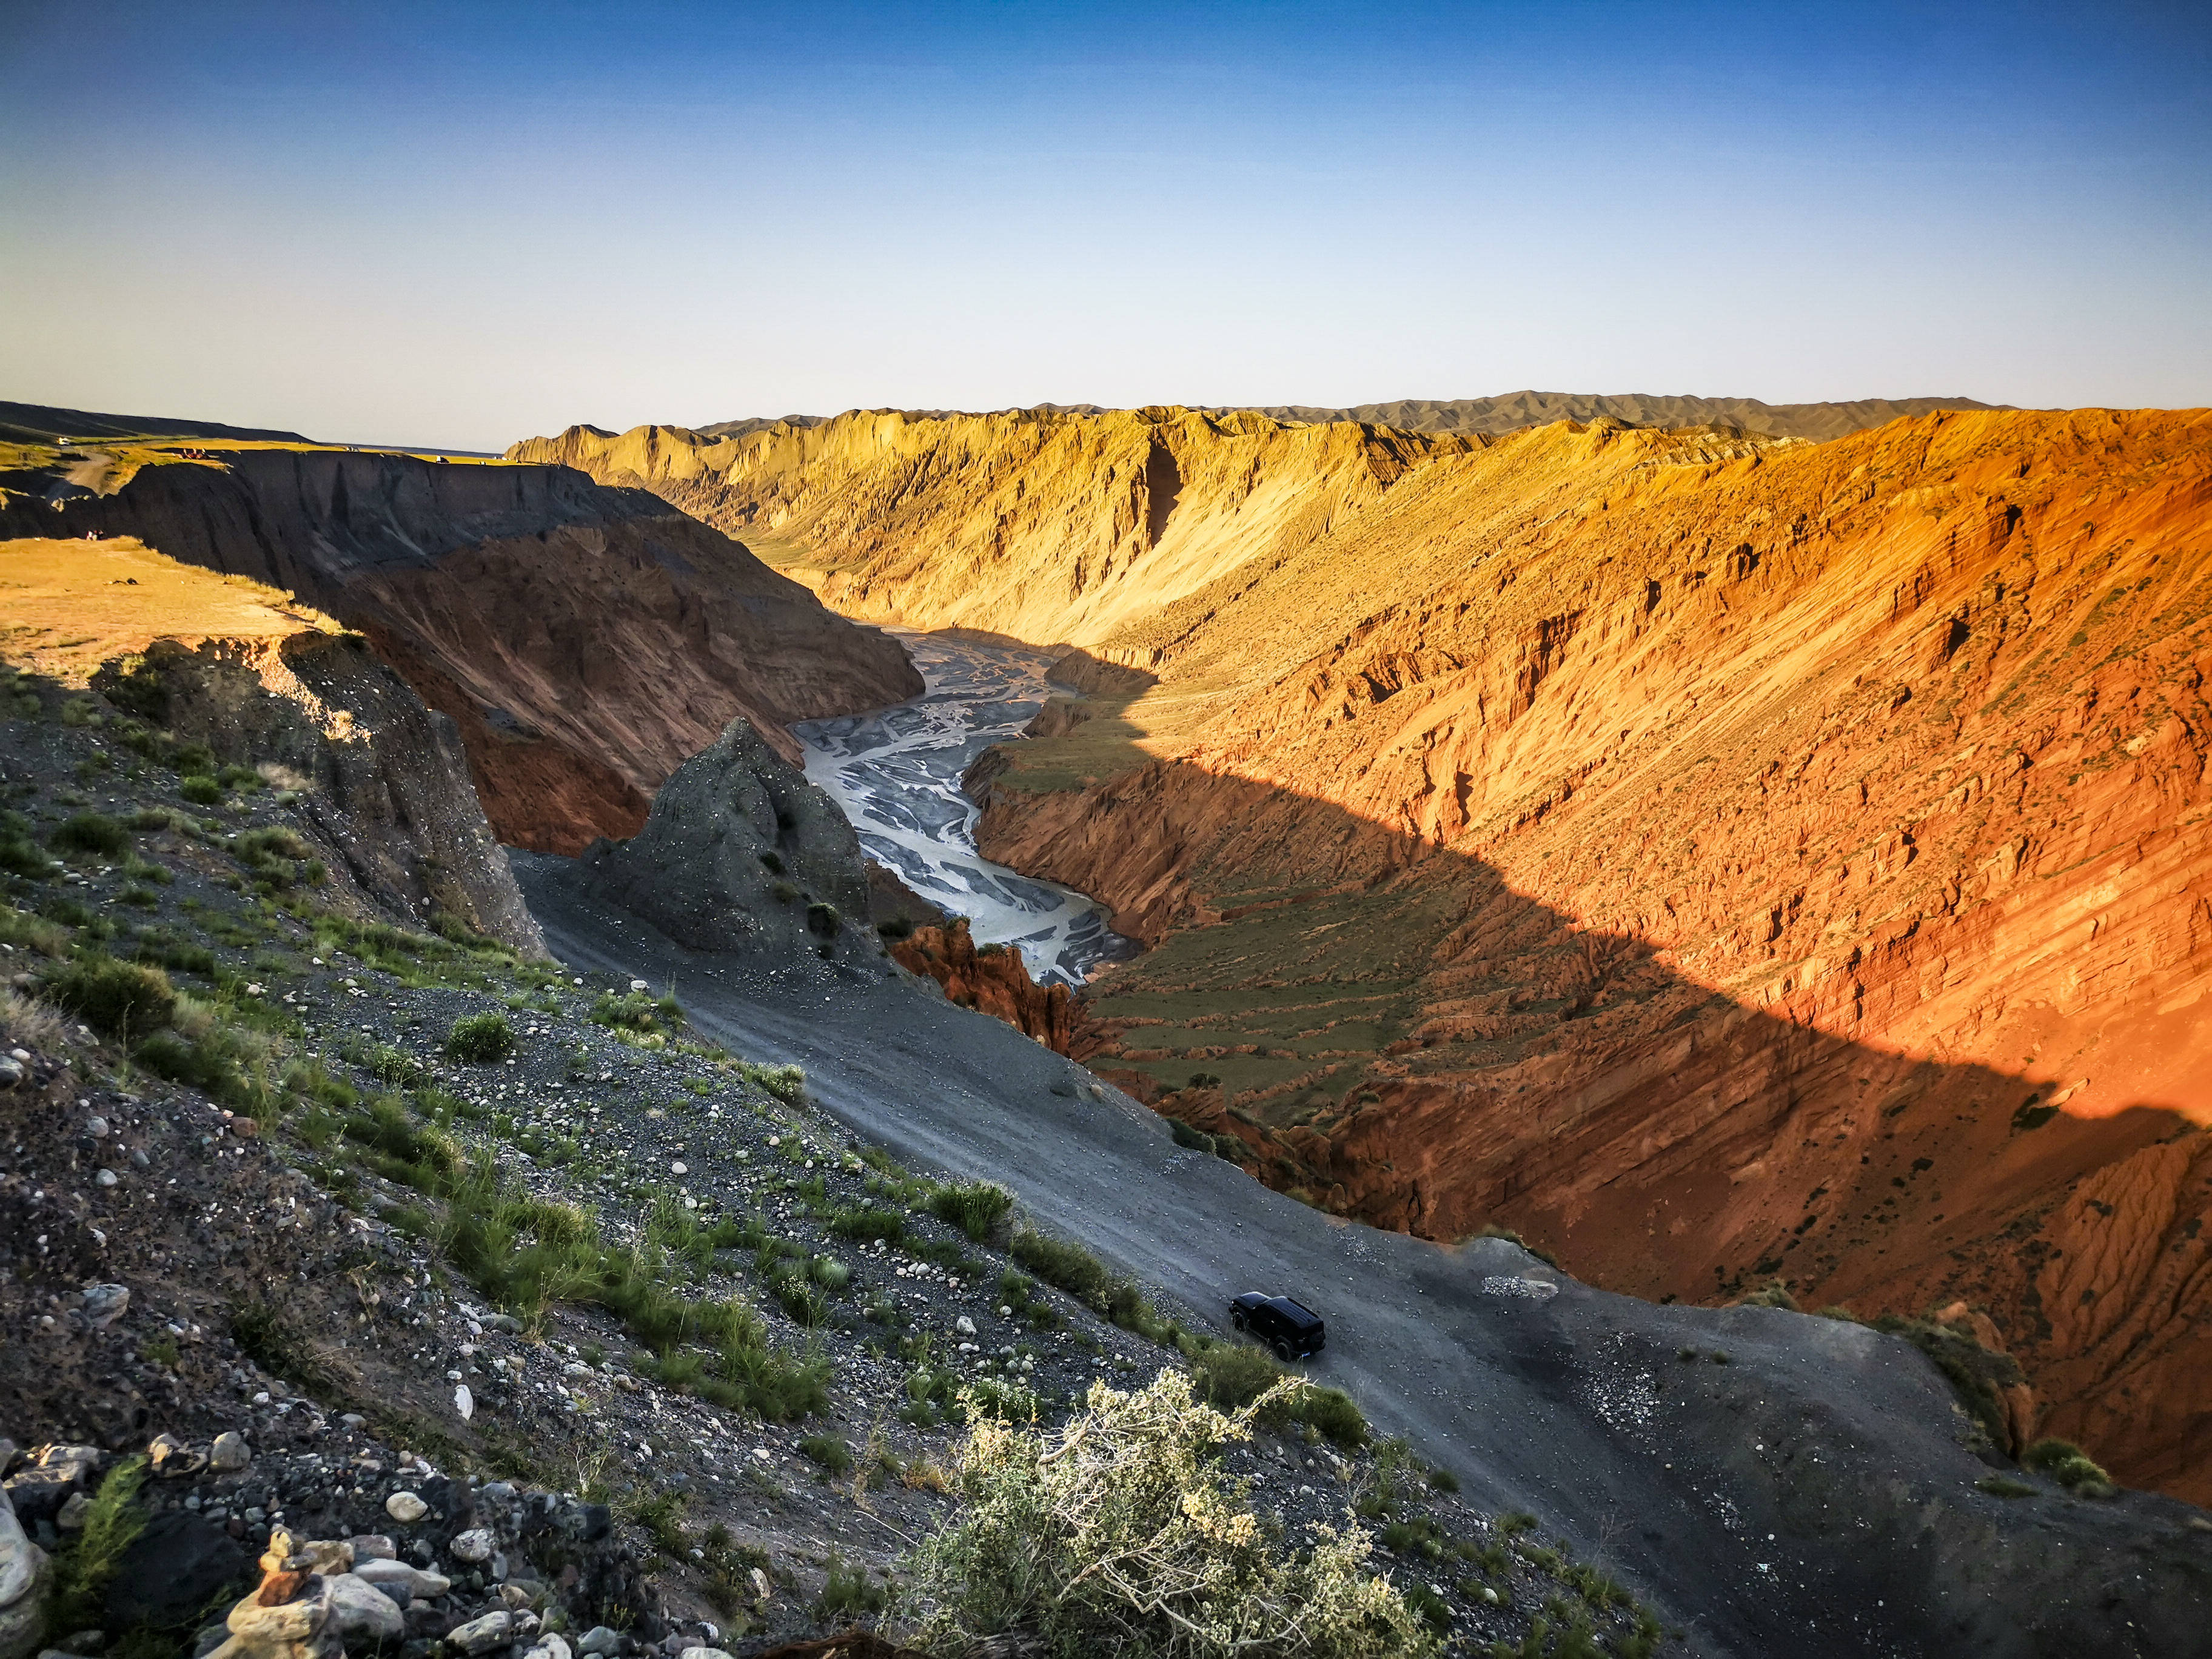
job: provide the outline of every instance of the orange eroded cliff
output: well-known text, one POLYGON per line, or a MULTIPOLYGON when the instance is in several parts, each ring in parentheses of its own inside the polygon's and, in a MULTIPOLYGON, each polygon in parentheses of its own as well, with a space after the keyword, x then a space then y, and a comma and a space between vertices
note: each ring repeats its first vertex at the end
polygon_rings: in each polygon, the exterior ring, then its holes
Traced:
POLYGON ((1705 1299, 1784 1275, 1802 1299, 1913 1312, 1960 1296, 1987 1309, 2041 1389, 2042 1431, 2081 1435, 2131 1479, 2212 1497, 2203 1295, 2212 1087, 2212 815, 2204 675, 2212 666, 2212 418, 2202 413, 1936 415, 1820 445, 1564 423, 1483 442, 1158 410, 1104 416, 854 417, 715 446, 631 434, 576 460, 769 531, 825 595, 860 612, 1082 645, 1161 681, 1054 741, 1017 747, 986 811, 987 853, 1103 896, 1153 950, 1095 986, 1078 1051, 1172 1087, 1212 1074, 1268 1178, 1356 1215, 1439 1236, 1515 1225, 1616 1287, 1705 1299))
POLYGON ((997 945, 976 946, 964 918, 956 918, 949 928, 924 925, 890 944, 890 953, 903 968, 933 979, 950 1000, 1005 1021, 1059 1053, 1068 1054, 1079 1021, 1078 1005, 1066 984, 1041 985, 1031 980, 1019 949, 997 945))

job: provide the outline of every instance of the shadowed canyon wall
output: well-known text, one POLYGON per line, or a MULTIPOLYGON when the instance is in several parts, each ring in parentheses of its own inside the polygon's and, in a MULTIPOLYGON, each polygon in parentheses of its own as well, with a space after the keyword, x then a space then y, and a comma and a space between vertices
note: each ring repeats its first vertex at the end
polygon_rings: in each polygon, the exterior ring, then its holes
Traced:
POLYGON ((709 446, 668 428, 552 441, 562 458, 658 489, 734 528, 854 613, 1077 646, 1158 677, 1060 738, 1005 750, 983 822, 988 855, 1099 895, 1152 951, 1095 984, 1077 1051, 1169 1091, 1163 1105, 1247 1141, 1264 1176, 1352 1214, 1438 1236, 1514 1225, 1606 1285, 1704 1300, 1786 1276, 1802 1301, 1912 1312, 1961 1294, 1987 1307, 2039 1388, 2044 1430, 2087 1439, 2132 1480, 2212 1498, 2203 1218, 2212 1202, 2212 418, 2202 413, 1935 414, 1819 444, 1566 423, 1488 439, 1152 410, 1089 416, 852 416, 709 446))
POLYGON ((595 836, 635 834, 659 783, 740 714, 789 758, 799 752, 784 724, 884 705, 918 694, 921 683, 895 641, 838 617, 732 541, 642 491, 607 489, 560 466, 440 464, 390 453, 274 447, 208 450, 205 462, 155 455, 102 492, 21 471, 1 477, 0 536, 132 536, 178 559, 289 589, 365 634, 422 698, 457 722, 487 814, 503 842, 573 854, 595 836))

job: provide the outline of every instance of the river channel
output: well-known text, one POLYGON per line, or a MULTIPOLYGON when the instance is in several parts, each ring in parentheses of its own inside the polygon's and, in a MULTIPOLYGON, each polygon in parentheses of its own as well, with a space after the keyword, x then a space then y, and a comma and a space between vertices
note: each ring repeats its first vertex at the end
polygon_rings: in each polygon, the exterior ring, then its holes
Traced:
POLYGON ((1047 653, 893 629, 926 681, 925 693, 911 702, 870 714, 797 724, 792 729, 805 748, 805 775, 834 798, 854 823, 866 854, 895 871, 915 890, 951 913, 968 915, 976 941, 1018 945, 1034 979, 1080 984, 1102 964, 1134 953, 1132 943, 1110 932, 1103 906, 1073 889, 1019 874, 982 858, 975 846, 979 810, 961 791, 960 780, 968 765, 989 745, 1017 738, 1049 696, 1047 653))

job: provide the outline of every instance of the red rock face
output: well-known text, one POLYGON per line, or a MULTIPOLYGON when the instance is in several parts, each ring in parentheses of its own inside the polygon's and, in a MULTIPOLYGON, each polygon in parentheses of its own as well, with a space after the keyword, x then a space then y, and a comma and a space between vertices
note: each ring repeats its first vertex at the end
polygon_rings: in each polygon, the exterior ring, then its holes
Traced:
POLYGON ((502 842, 572 854, 595 836, 633 834, 658 784, 742 714, 789 759, 799 752, 785 724, 884 705, 918 694, 922 684, 896 641, 829 612, 803 587, 771 571, 741 545, 641 491, 608 489, 560 465, 439 465, 406 456, 304 447, 220 452, 223 464, 146 466, 112 495, 71 497, 59 514, 34 501, 0 506, 0 535, 131 535, 178 560, 288 588, 367 635, 424 700, 459 724, 487 814, 502 842))
MULTIPOLYGON (((1592 445, 1577 496, 1528 492, 1501 531, 1495 480, 1436 467, 1395 488, 1334 553, 1371 569, 1395 547, 1419 549, 1418 591, 1333 623, 1322 647, 1278 669, 1167 759, 1079 793, 994 796, 983 837, 989 857, 1091 890, 1180 964, 1193 937, 1255 938, 1261 905, 1359 905, 1391 921, 1417 1005, 1380 1051, 1237 1094, 1252 1115, 1320 1079, 1331 1098, 1302 1123, 1267 1122, 1273 1179, 1382 1224, 1453 1237, 1493 1220, 1540 1239, 1600 1284, 1701 1299, 1785 1275, 1802 1303, 1912 1312, 1961 1297, 1986 1310, 2036 1383, 2042 1431, 2084 1439, 2129 1480, 2211 1498, 2204 1223, 2212 1202, 2212 418, 2091 413, 1938 417, 1711 466, 1610 465, 1603 451, 1644 434, 1592 445)), ((1261 598, 1285 635, 1312 641, 1329 589, 1321 578, 1261 598)), ((1098 986, 1093 1007, 1109 1041, 1116 976, 1098 986)), ((1121 1030, 1122 1053, 1156 1054, 1158 1033, 1121 1030)))
POLYGON ((1058 1053, 1068 1054, 1080 1021, 1079 1006, 1066 985, 1039 986, 1031 980, 1019 950, 1007 947, 979 951, 963 918, 948 929, 924 926, 890 945, 890 954, 902 967, 935 980, 949 1000, 1006 1022, 1058 1053))

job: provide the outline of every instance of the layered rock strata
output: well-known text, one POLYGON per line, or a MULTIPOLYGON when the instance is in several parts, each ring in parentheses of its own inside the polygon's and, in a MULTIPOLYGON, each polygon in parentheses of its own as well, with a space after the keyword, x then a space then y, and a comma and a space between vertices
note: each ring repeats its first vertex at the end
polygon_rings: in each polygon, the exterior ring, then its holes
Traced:
POLYGON ((1916 1313, 1964 1297, 1991 1318, 2037 1386, 2041 1430, 2088 1439, 2127 1480, 2212 1496, 2203 1361, 2211 946, 2212 418, 2202 413, 1933 414, 1820 445, 1569 422, 1485 441, 1157 410, 1097 416, 848 417, 714 447, 664 431, 562 453, 786 539, 776 556, 855 612, 1068 643, 1158 683, 1115 688, 1113 714, 1010 753, 981 827, 987 856, 1099 896, 1152 951, 1096 987, 1079 1051, 1174 1087, 1216 1074, 1268 1178, 1349 1213, 1441 1237, 1512 1225, 1615 1288, 1706 1300, 1785 1276, 1802 1300, 1916 1313))
POLYGON ((921 683, 894 641, 838 617, 737 544, 643 491, 609 489, 561 466, 446 464, 392 453, 276 447, 208 449, 209 459, 137 465, 106 493, 56 481, 43 497, 11 473, 0 536, 135 536, 178 560, 256 579, 299 595, 365 634, 422 696, 459 725, 487 811, 504 842, 572 854, 598 834, 629 835, 642 823, 650 793, 680 763, 741 714, 786 754, 798 754, 785 723, 882 706, 918 694, 921 683))

